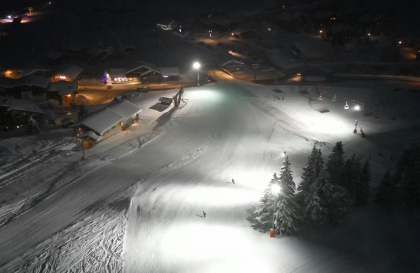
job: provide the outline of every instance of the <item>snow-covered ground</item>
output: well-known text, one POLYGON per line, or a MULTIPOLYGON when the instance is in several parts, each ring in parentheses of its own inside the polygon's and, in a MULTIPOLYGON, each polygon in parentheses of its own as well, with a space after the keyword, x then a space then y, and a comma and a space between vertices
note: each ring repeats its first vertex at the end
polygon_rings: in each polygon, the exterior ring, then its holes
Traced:
MULTIPOLYGON (((375 221, 363 212, 356 212, 346 228, 327 229, 324 233, 305 234, 301 236, 270 239, 268 235, 254 231, 247 220, 253 205, 261 196, 273 173, 279 171, 283 150, 289 155, 295 182, 300 182, 299 178, 314 143, 327 156, 335 142, 342 141, 347 155, 355 154, 363 160, 370 158, 375 186, 387 168, 393 168, 395 163, 389 159, 391 154, 397 159, 407 141, 417 138, 419 126, 417 104, 419 94, 402 89, 348 88, 329 86, 263 86, 240 82, 220 72, 216 72, 219 84, 185 89, 186 104, 179 110, 168 109, 161 113, 150 109, 156 98, 138 99, 143 109, 141 126, 102 143, 87 152, 87 162, 79 162, 80 154, 65 155, 56 162, 61 162, 68 158, 72 165, 62 176, 51 177, 50 191, 37 200, 25 203, 27 209, 19 211, 0 228, 0 272, 279 272, 415 272, 420 266, 414 255, 418 239, 412 237, 411 226, 406 226, 400 240, 390 240, 386 237, 388 230, 376 230, 387 216, 375 221), (367 135, 353 134, 355 119, 367 135), (363 111, 352 110, 357 101, 365 103, 363 111), (318 100, 318 93, 327 90, 324 100, 318 100), (366 225, 365 232, 360 232, 360 223, 366 225), (346 101, 351 105, 350 110, 343 109, 346 101), (204 210, 208 218, 201 218, 204 210), (379 254, 374 253, 379 243, 379 254), (234 177, 236 184, 230 183, 234 177), (411 241, 403 236, 411 236, 411 241)), ((25 198, 19 203, 2 206, 1 210, 24 206, 25 198)), ((398 219, 392 231, 400 232, 398 219)), ((18 184, 11 180, 8 187, 18 184)), ((53 164, 48 167, 57 171, 53 164)))

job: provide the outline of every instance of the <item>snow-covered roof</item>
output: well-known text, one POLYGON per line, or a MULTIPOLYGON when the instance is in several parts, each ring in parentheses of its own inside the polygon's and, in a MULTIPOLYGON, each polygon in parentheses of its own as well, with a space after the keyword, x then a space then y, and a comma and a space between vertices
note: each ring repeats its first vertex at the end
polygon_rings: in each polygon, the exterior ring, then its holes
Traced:
POLYGON ((84 137, 89 137, 97 141, 100 141, 102 138, 102 136, 98 135, 94 132, 90 130, 88 131, 87 131, 80 135, 79 137, 83 138, 84 137))
POLYGON ((7 77, 0 77, 0 87, 7 88, 11 88, 17 85, 18 84, 17 80, 14 80, 7 77))
POLYGON ((51 60, 56 60, 65 54, 63 54, 63 53, 55 51, 48 51, 47 53, 42 56, 44 57, 51 60))
POLYGON ((76 90, 77 91, 78 86, 77 82, 72 82, 61 81, 57 82, 51 82, 48 87, 47 90, 47 91, 52 92, 57 92, 61 95, 73 94, 76 90))
POLYGON ((125 75, 126 73, 124 68, 112 68, 109 70, 109 74, 111 78, 118 77, 124 77, 127 75, 125 75))
POLYGON ((47 88, 49 83, 50 83, 50 78, 46 78, 32 74, 29 75, 24 77, 22 77, 17 80, 18 82, 17 86, 25 85, 28 86, 37 86, 43 88, 47 88))
POLYGON ((92 113, 86 117, 78 123, 71 127, 75 127, 79 125, 83 125, 89 128, 99 135, 103 134, 105 132, 111 128, 116 124, 121 121, 125 120, 131 116, 141 112, 141 108, 126 100, 112 104, 96 112, 92 113))
POLYGON ((50 69, 38 68, 23 68, 21 71, 21 77, 27 76, 28 75, 33 74, 39 71, 44 72, 50 71, 50 69))
POLYGON ((107 108, 102 109, 96 112, 92 113, 86 117, 80 122, 71 127, 75 127, 79 125, 83 125, 89 128, 95 132, 100 135, 105 132, 116 124, 124 119, 124 118, 115 112, 107 108))
POLYGON ((44 114, 45 112, 37 106, 34 102, 27 100, 13 98, 0 96, 0 107, 6 107, 8 112, 9 111, 14 110, 23 111, 27 112, 44 114))
POLYGON ((159 69, 159 68, 152 64, 145 62, 142 61, 138 63, 132 68, 127 69, 125 73, 127 74, 138 69, 144 67, 149 69, 147 70, 150 70, 160 72, 159 69))
POLYGON ((163 76, 179 76, 179 71, 178 67, 159 67, 160 72, 162 75, 163 76))
POLYGON ((60 73, 58 74, 64 75, 72 79, 75 79, 83 70, 83 69, 75 65, 73 65, 65 69, 60 73))
POLYGON ((123 100, 123 101, 111 104, 107 107, 110 110, 120 115, 124 120, 140 112, 141 112, 141 108, 135 105, 129 101, 127 100, 123 100))
POLYGON ((310 40, 312 41, 303 41, 292 43, 308 58, 323 58, 328 57, 331 46, 328 42, 322 41, 310 40))

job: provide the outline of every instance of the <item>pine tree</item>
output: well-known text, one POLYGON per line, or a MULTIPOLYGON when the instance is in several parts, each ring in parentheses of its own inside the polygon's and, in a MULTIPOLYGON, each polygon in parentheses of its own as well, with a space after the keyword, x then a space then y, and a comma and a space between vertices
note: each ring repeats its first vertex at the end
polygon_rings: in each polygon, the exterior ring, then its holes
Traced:
POLYGON ((344 178, 343 179, 344 183, 344 187, 351 198, 353 204, 357 205, 361 205, 365 204, 365 188, 361 180, 361 167, 360 160, 356 158, 355 153, 351 158, 346 161, 345 166, 344 178))
POLYGON ((344 157, 345 157, 343 149, 343 145, 341 141, 337 142, 332 151, 332 153, 329 157, 327 164, 326 163, 327 170, 329 174, 333 184, 339 185, 343 185, 344 183, 343 177, 345 170, 344 171, 345 164, 344 157))
POLYGON ((88 115, 88 110, 87 110, 85 105, 83 104, 82 104, 79 110, 78 115, 78 120, 80 120, 84 118, 84 117, 88 115))
POLYGON ((323 189, 324 184, 326 184, 326 179, 329 179, 327 171, 322 171, 316 179, 309 189, 308 193, 305 197, 305 204, 308 204, 304 208, 304 214, 303 216, 306 221, 310 223, 313 227, 320 226, 324 225, 327 221, 327 215, 328 217, 325 201, 324 202, 326 192, 330 190, 329 188, 323 189))
POLYGON ((311 154, 308 159, 308 162, 304 169, 301 177, 301 181, 298 187, 298 192, 296 198, 296 202, 302 207, 304 207, 308 204, 304 202, 306 198, 307 200, 307 195, 309 194, 311 185, 313 184, 317 175, 316 170, 314 165, 315 161, 318 151, 314 145, 311 154))
POLYGON ((33 134, 38 134, 40 132, 38 124, 32 117, 33 116, 29 116, 27 127, 27 132, 32 135, 33 134))
POLYGON ((282 235, 291 235, 297 232, 299 228, 300 217, 299 210, 298 206, 295 201, 295 196, 296 186, 292 176, 292 172, 290 169, 290 162, 287 156, 281 169, 279 181, 281 189, 280 195, 276 204, 276 212, 275 229, 277 234, 282 235))
POLYGON ((360 205, 364 205, 368 203, 370 188, 371 177, 370 170, 370 165, 368 159, 363 166, 361 170, 359 182, 360 182, 358 189, 359 203, 360 205))
POLYGON ((413 209, 420 210, 420 146, 417 144, 411 144, 404 152, 400 160, 397 165, 397 169, 394 178, 394 182, 396 186, 397 196, 396 200, 398 208, 405 209, 413 209))
POLYGON ((275 210, 274 204, 277 200, 277 196, 273 195, 271 189, 272 185, 279 184, 279 179, 276 173, 274 173, 273 177, 269 183, 267 188, 264 190, 264 194, 259 203, 254 213, 254 218, 256 221, 256 223, 250 226, 261 232, 267 232, 273 227, 273 223, 275 210))
POLYGON ((396 188, 392 180, 391 174, 389 170, 390 169, 388 169, 383 178, 380 185, 379 184, 378 190, 376 196, 375 202, 380 205, 387 206, 393 206, 394 204, 395 198, 396 188))

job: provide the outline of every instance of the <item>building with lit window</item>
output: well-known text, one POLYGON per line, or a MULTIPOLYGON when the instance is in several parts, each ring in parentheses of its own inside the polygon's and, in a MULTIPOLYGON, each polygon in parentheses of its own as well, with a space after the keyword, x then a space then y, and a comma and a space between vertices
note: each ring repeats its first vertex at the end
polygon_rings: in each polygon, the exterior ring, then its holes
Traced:
POLYGON ((179 71, 178 67, 156 67, 155 65, 143 62, 142 62, 131 68, 127 69, 123 68, 112 68, 105 72, 105 81, 108 83, 119 83, 142 82, 162 82, 166 80, 176 81, 179 80, 179 71))
POLYGON ((141 112, 141 108, 127 100, 120 101, 116 101, 101 110, 91 113, 79 122, 71 127, 74 128, 76 134, 87 139, 91 146, 105 139, 129 128, 133 123, 139 119, 139 113, 141 112))

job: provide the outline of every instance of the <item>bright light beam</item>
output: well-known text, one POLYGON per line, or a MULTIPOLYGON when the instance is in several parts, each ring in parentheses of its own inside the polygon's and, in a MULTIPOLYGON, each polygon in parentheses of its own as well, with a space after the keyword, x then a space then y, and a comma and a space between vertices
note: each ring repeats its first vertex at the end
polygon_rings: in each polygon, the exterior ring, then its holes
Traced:
POLYGON ((273 184, 271 187, 271 192, 275 195, 279 194, 281 190, 280 186, 276 184, 273 184))

